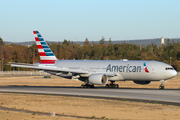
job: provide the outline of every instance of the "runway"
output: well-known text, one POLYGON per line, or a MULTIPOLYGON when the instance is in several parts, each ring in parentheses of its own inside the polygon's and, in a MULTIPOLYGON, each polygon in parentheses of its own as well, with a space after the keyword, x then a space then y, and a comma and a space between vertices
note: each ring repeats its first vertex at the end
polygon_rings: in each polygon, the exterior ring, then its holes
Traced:
POLYGON ((37 94, 62 95, 73 96, 86 97, 97 98, 116 99, 122 99, 137 101, 150 101, 148 102, 155 101, 160 102, 164 104, 171 104, 180 105, 180 90, 178 89, 166 89, 162 90, 156 89, 146 89, 126 88, 112 89, 108 89, 101 87, 96 88, 92 89, 83 89, 79 87, 62 87, 44 86, 46 87, 38 86, 0 86, 0 92, 9 92, 14 93, 12 92, 19 93, 37 94))

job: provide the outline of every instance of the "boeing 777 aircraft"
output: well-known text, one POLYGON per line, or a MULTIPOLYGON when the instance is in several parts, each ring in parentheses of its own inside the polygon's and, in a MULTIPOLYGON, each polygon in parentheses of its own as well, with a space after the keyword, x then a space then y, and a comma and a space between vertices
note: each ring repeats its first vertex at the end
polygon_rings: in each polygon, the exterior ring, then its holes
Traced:
POLYGON ((164 89, 164 82, 169 79, 173 77, 177 74, 176 70, 171 66, 165 63, 157 61, 135 60, 80 60, 58 60, 48 45, 44 40, 41 35, 38 31, 33 31, 35 38, 36 43, 41 61, 41 62, 33 64, 14 63, 10 66, 17 67, 22 67, 39 70, 44 71, 53 75, 54 75, 71 79, 74 79, 82 81, 86 84, 81 85, 82 88, 94 88, 94 85, 106 85, 107 88, 118 88, 119 86, 118 84, 114 84, 116 80, 117 81, 132 81, 137 84, 145 85, 150 83, 152 81, 160 81, 161 85, 160 84, 159 89, 164 89), (106 84, 109 82, 110 80, 110 84, 106 84))

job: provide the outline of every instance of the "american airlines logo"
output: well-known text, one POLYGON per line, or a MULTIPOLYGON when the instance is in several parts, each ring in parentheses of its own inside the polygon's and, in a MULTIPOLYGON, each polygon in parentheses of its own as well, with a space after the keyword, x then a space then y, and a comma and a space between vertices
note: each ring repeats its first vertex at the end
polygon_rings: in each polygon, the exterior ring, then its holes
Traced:
POLYGON ((149 70, 147 68, 146 63, 144 63, 144 69, 146 73, 149 73, 149 70))
MULTIPOLYGON (((141 70, 141 66, 131 66, 128 64, 125 66, 117 66, 109 64, 107 68, 106 67, 106 72, 141 72, 142 68, 141 70)), ((144 69, 146 73, 150 73, 149 72, 147 68, 145 62, 144 65, 144 69)))

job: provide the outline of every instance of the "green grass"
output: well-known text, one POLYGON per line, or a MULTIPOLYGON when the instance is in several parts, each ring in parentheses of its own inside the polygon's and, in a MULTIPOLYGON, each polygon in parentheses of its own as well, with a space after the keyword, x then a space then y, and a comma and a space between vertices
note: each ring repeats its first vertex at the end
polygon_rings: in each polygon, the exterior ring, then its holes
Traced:
POLYGON ((32 115, 35 115, 37 113, 33 112, 32 115))
POLYGON ((126 101, 126 99, 120 98, 119 101, 126 101))
POLYGON ((93 116, 91 117, 94 119, 97 117, 93 116))
POLYGON ((107 116, 103 116, 102 118, 101 116, 101 119, 105 119, 106 117, 107 116))

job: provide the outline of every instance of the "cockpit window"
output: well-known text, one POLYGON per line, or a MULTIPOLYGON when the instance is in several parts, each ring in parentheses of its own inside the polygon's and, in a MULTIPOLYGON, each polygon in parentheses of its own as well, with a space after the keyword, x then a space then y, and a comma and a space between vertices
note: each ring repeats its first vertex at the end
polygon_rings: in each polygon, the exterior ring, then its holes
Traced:
POLYGON ((173 70, 173 68, 171 68, 167 67, 167 68, 164 69, 166 70, 173 70))

